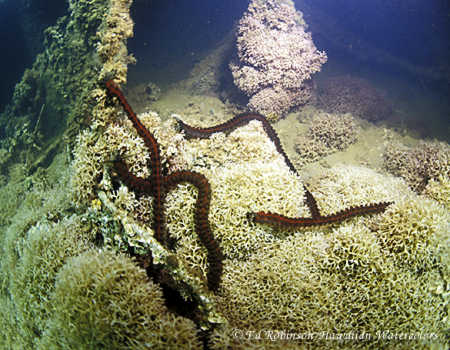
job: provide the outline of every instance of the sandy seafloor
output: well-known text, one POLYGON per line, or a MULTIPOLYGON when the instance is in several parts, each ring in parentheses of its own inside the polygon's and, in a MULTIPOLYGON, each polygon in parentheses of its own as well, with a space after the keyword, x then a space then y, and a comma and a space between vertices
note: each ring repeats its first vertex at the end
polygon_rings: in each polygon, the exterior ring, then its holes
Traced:
MULTIPOLYGON (((324 157, 318 161, 306 164, 298 164, 298 155, 295 150, 295 142, 298 136, 307 136, 310 123, 308 119, 319 113, 320 109, 312 103, 298 107, 273 124, 286 151, 305 180, 314 175, 320 173, 321 169, 331 167, 337 164, 356 165, 368 167, 380 172, 383 167, 383 151, 390 138, 408 147, 414 147, 422 140, 450 141, 450 126, 448 122, 449 102, 430 89, 417 79, 380 72, 335 62, 327 62, 321 71, 314 76, 315 81, 319 81, 339 75, 347 75, 364 79, 384 93, 393 110, 388 119, 378 121, 374 123, 355 116, 359 129, 358 141, 342 151, 338 151, 324 157)), ((161 88, 161 94, 156 101, 144 103, 135 100, 131 92, 128 97, 137 112, 156 111, 164 121, 175 114, 182 118, 187 115, 194 120, 198 120, 203 127, 221 123, 233 117, 233 111, 214 93, 199 94, 193 89, 187 89, 184 82, 189 79, 189 70, 192 61, 188 58, 186 62, 178 61, 163 68, 146 70, 145 64, 140 64, 136 67, 130 67, 130 78, 128 86, 132 89, 137 80, 139 84, 151 81, 161 88), (146 82, 144 77, 151 77, 146 82)))

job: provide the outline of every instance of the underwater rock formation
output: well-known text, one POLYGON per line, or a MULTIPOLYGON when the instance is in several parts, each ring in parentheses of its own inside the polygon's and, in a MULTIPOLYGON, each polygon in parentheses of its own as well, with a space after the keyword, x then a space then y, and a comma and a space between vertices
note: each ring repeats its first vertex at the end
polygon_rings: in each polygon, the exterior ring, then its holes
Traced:
POLYGON ((247 11, 239 22, 237 36, 237 45, 239 62, 231 62, 230 65, 235 85, 250 98, 248 105, 250 109, 265 115, 270 119, 277 120, 293 107, 306 103, 310 99, 312 87, 308 81, 314 73, 320 71, 321 67, 327 60, 326 54, 317 50, 311 38, 311 34, 306 32, 306 25, 300 12, 296 11, 292 1, 280 0, 253 0, 250 4, 247 11))
POLYGON ((66 141, 73 142, 81 124, 85 123, 91 112, 88 108, 92 106, 88 99, 97 79, 102 78, 104 67, 113 68, 119 76, 131 59, 127 54, 126 48, 122 42, 123 38, 131 36, 133 25, 121 12, 129 5, 129 1, 115 1, 113 6, 106 0, 79 1, 69 0, 69 14, 59 19, 57 23, 44 31, 45 39, 43 52, 37 55, 32 67, 26 70, 22 79, 15 87, 12 101, 0 115, 0 133, 3 137, 0 141, 0 148, 8 150, 12 155, 12 159, 26 162, 32 172, 40 165, 47 166, 58 149, 63 143, 63 132, 66 141), (124 65, 106 61, 123 54, 124 65), (102 25, 110 30, 99 30, 102 25), (108 11, 112 11, 108 16, 104 16, 108 11), (120 9, 114 10, 114 5, 120 9))
POLYGON ((70 149, 80 128, 80 123, 87 123, 96 110, 105 116, 105 109, 95 109, 103 102, 93 90, 98 81, 112 73, 123 81, 131 58, 127 54, 125 42, 132 33, 133 24, 129 16, 130 0, 70 0, 69 13, 45 31, 46 39, 44 52, 38 55, 32 68, 26 71, 22 80, 16 87, 12 101, 0 117, 0 127, 4 137, 1 141, 0 154, 9 153, 9 159, 3 159, 1 170, 7 172, 9 183, 0 189, 1 206, 0 235, 1 246, 0 257, 0 301, 2 308, 0 315, 0 349, 40 349, 38 344, 45 329, 50 310, 52 287, 55 283, 57 273, 70 257, 75 256, 92 246, 93 237, 85 234, 94 228, 83 218, 74 214, 75 209, 71 200, 68 182, 72 169, 69 163, 71 158, 70 149))

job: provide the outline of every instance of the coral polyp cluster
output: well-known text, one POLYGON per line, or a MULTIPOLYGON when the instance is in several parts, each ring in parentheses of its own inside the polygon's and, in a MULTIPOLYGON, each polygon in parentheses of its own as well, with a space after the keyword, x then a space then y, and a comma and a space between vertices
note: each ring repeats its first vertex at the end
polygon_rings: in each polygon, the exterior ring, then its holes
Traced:
POLYGON ((416 147, 409 147, 402 144, 397 141, 391 141, 387 146, 383 155, 384 167, 390 172, 405 179, 412 189, 420 193, 424 190, 430 180, 437 181, 444 184, 450 177, 450 149, 449 145, 443 142, 433 141, 421 141, 416 147))
MULTIPOLYGON (((287 238, 264 244, 253 252, 246 261, 230 260, 225 262, 223 284, 217 299, 218 308, 229 322, 214 331, 211 348, 219 348, 225 342, 235 349, 258 348, 285 348, 302 349, 311 347, 321 349, 349 347, 356 348, 384 347, 388 341, 376 337, 379 329, 388 329, 392 332, 407 333, 427 333, 440 334, 432 342, 443 343, 446 326, 445 296, 446 280, 440 276, 447 275, 449 247, 447 225, 449 213, 437 204, 418 197, 401 181, 392 177, 387 177, 365 168, 341 166, 330 169, 310 186, 324 212, 332 212, 343 203, 363 201, 367 198, 388 198, 396 201, 382 215, 359 219, 323 230, 297 231, 287 238), (369 337, 363 342, 350 338, 341 342, 331 337, 320 336, 324 332, 330 334, 365 334, 369 337), (277 331, 304 337, 290 340, 277 331), (236 337, 236 329, 248 331, 236 337), (259 339, 248 334, 260 334, 259 339)), ((428 339, 399 342, 398 348, 417 347, 427 349, 428 339)), ((395 349, 396 344, 388 343, 395 349)))

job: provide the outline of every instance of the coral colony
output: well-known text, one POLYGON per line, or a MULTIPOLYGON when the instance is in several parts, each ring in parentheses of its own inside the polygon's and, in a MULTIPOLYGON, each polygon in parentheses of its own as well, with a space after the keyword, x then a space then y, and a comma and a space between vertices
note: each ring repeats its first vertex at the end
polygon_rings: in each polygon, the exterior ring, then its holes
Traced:
POLYGON ((283 2, 272 0, 255 0, 250 3, 247 11, 239 22, 237 37, 237 45, 239 61, 230 63, 235 85, 250 98, 248 106, 251 110, 264 114, 271 120, 277 119, 293 107, 304 104, 311 98, 311 86, 309 80, 313 74, 319 71, 327 59, 326 54, 317 50, 311 38, 311 34, 306 32, 306 24, 291 2, 283 2))
MULTIPOLYGON (((208 285, 211 290, 216 290, 219 286, 223 269, 222 264, 223 256, 219 244, 214 238, 210 228, 208 218, 211 194, 210 186, 206 177, 199 173, 191 171, 176 171, 166 176, 162 175, 162 169, 158 142, 150 131, 148 131, 136 115, 126 100, 123 94, 114 81, 110 80, 106 83, 106 88, 111 95, 116 96, 139 135, 143 140, 150 153, 152 172, 149 180, 135 176, 129 170, 128 166, 120 159, 115 161, 114 168, 124 183, 135 191, 150 194, 153 198, 154 217, 153 226, 156 240, 165 245, 168 240, 164 219, 164 203, 166 194, 178 184, 185 182, 193 184, 199 191, 196 207, 195 218, 195 227, 202 243, 208 251, 208 261, 209 265, 208 278, 208 285)), ((301 217, 291 218, 274 213, 266 212, 249 213, 248 217, 255 222, 292 228, 315 226, 340 222, 352 217, 367 214, 383 212, 391 202, 376 203, 351 207, 330 215, 322 216, 312 194, 305 188, 305 199, 312 216, 308 218, 301 217)), ((290 170, 297 174, 296 170, 287 156, 275 131, 263 115, 253 113, 243 113, 222 124, 207 128, 196 128, 188 125, 178 119, 179 128, 190 138, 207 138, 217 132, 229 132, 254 120, 260 121, 267 135, 275 145, 276 149, 283 157, 290 170)))

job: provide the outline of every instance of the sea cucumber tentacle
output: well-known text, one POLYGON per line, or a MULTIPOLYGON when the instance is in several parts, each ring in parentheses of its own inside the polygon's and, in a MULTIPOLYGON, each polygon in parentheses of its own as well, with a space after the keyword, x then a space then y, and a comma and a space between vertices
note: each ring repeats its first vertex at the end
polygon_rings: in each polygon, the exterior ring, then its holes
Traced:
POLYGON ((208 218, 211 194, 210 184, 205 176, 199 173, 191 171, 178 171, 168 175, 165 179, 166 190, 169 191, 174 188, 177 184, 185 182, 192 184, 198 189, 198 195, 196 203, 196 207, 194 216, 195 230, 199 237, 202 243, 208 251, 208 261, 209 267, 207 275, 208 285, 209 289, 214 291, 218 289, 220 282, 223 268, 222 264, 223 256, 220 246, 214 237, 211 231, 208 218))
POLYGON ((348 208, 327 216, 323 216, 308 218, 299 217, 297 218, 292 218, 282 215, 269 212, 259 212, 255 213, 251 216, 256 223, 262 223, 287 228, 294 228, 316 226, 330 224, 340 222, 352 217, 368 214, 381 213, 393 202, 382 202, 380 203, 374 203, 366 205, 357 206, 348 208))

